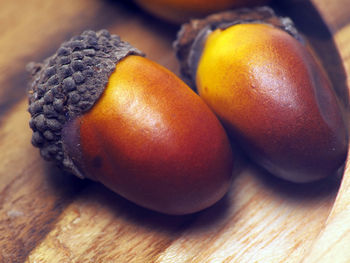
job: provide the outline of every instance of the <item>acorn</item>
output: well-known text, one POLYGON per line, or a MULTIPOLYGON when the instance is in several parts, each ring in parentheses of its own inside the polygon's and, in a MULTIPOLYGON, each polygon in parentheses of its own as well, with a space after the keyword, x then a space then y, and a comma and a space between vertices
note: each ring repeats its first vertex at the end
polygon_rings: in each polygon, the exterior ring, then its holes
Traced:
POLYGON ((181 70, 184 77, 216 114, 222 122, 230 137, 238 143, 249 158, 272 174, 293 182, 301 183, 314 181, 337 173, 342 166, 347 154, 348 137, 340 105, 327 74, 302 36, 298 33, 291 19, 276 16, 272 9, 265 7, 251 9, 244 9, 216 14, 201 20, 194 20, 183 26, 179 33, 175 48, 181 64, 181 70))
POLYGON ((125 198, 141 206, 160 212, 170 214, 184 214, 196 212, 209 207, 222 198, 228 190, 231 180, 233 162, 230 143, 224 129, 217 118, 197 94, 169 70, 144 57, 141 52, 115 35, 111 35, 105 30, 97 32, 87 31, 62 44, 56 53, 40 64, 31 65, 33 79, 29 92, 29 111, 31 115, 30 126, 33 130, 32 143, 39 148, 44 159, 56 162, 59 166, 81 178, 86 178, 98 181, 125 198))
POLYGON ((233 8, 246 7, 257 6, 267 4, 271 0, 218 0, 214 1, 210 0, 135 0, 136 3, 149 12, 154 15, 162 19, 175 23, 182 23, 187 21, 192 18, 197 18, 202 17, 211 13, 225 10, 233 8))

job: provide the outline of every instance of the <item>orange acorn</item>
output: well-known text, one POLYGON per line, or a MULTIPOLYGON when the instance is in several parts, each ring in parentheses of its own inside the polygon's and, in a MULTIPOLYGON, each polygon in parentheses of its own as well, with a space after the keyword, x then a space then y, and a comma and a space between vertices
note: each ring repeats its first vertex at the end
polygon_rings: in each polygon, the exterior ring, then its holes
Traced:
POLYGON ((246 7, 256 6, 266 4, 271 0, 218 0, 214 1, 210 0, 135 0, 136 3, 146 10, 154 15, 163 19, 171 22, 178 23, 185 22, 192 18, 197 18, 202 17, 211 13, 225 10, 233 8, 246 7))
POLYGON ((348 137, 341 110, 330 80, 319 62, 310 51, 290 19, 277 17, 270 8, 259 8, 255 9, 244 9, 212 15, 203 20, 195 20, 183 26, 176 44, 178 56, 182 64, 182 73, 196 88, 198 93, 217 115, 226 128, 231 138, 237 142, 251 159, 271 173, 282 178, 295 182, 309 182, 334 174, 343 164, 347 154, 348 137))
POLYGON ((142 53, 117 37, 103 30, 98 32, 88 31, 64 43, 57 52, 42 64, 33 67, 33 80, 29 95, 31 119, 30 125, 33 130, 32 143, 39 148, 43 157, 48 160, 53 160, 62 167, 80 177, 98 181, 122 196, 144 207, 168 214, 183 214, 196 212, 210 206, 223 197, 230 185, 232 169, 232 153, 228 139, 222 126, 215 116, 202 100, 184 83, 172 73, 163 67, 143 57, 142 53))

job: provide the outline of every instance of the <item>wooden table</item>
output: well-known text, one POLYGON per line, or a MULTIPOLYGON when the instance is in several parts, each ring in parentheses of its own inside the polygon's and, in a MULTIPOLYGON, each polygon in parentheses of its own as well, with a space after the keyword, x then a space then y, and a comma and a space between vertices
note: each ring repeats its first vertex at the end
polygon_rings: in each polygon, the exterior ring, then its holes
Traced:
MULTIPOLYGON (((142 50, 152 59, 178 73, 178 66, 171 48, 178 27, 152 18, 127 1, 89 0, 44 0, 14 0, 0 2, 0 256, 0 262, 216 262, 302 262, 350 262, 350 207, 348 169, 339 192, 341 177, 335 177, 316 183, 305 185, 295 185, 274 178, 248 163, 243 164, 233 183, 231 191, 218 204, 200 213, 184 216, 167 216, 143 209, 125 200, 97 183, 81 180, 63 172, 40 158, 38 151, 30 143, 31 131, 28 125, 26 90, 28 77, 25 67, 29 61, 40 61, 55 51, 61 42, 86 29, 96 29, 106 28, 142 50)), ((349 85, 350 67, 350 9, 349 0, 276 0, 273 4, 281 14, 291 16, 301 31, 308 37, 329 73, 343 104, 348 105, 347 89, 349 85)))

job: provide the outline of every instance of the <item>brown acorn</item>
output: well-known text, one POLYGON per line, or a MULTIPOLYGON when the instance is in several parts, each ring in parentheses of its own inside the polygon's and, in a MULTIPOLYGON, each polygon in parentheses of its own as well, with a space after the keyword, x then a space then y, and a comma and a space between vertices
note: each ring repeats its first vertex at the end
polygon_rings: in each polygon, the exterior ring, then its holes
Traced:
POLYGON ((343 164, 347 154, 348 137, 339 103, 327 74, 295 28, 290 18, 277 17, 269 7, 252 9, 244 9, 216 14, 202 20, 194 20, 182 27, 176 43, 177 55, 180 60, 182 73, 221 120, 232 139, 236 141, 250 158, 271 173, 282 178, 295 182, 310 182, 334 174, 343 164))
POLYGON ((267 4, 271 0, 215 0, 217 1, 209 0, 135 0, 136 3, 149 12, 162 19, 175 23, 180 23, 185 22, 192 18, 199 18, 212 13, 229 9, 243 7, 249 7, 262 5, 267 4))
POLYGON ((32 117, 30 123, 33 132, 32 143, 40 149, 41 155, 47 160, 55 161, 59 166, 82 178, 87 178, 98 181, 122 196, 144 207, 168 214, 183 214, 196 212, 210 206, 219 200, 227 191, 230 185, 232 170, 232 153, 228 139, 222 126, 215 116, 202 100, 185 84, 172 73, 163 67, 143 57, 142 53, 117 37, 104 30, 97 32, 87 31, 62 44, 58 51, 43 63, 32 66, 33 80, 29 93, 29 111, 32 117))

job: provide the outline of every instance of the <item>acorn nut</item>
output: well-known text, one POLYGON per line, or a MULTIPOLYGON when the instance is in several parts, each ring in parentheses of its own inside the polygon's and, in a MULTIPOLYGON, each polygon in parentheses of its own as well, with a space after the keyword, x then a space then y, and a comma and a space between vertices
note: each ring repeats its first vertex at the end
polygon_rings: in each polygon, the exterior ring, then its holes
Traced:
POLYGON ((223 197, 230 185, 232 170, 232 152, 226 133, 217 118, 202 100, 188 86, 172 73, 163 67, 143 57, 142 53, 118 37, 104 30, 97 32, 87 31, 62 44, 54 55, 45 60, 43 64, 35 64, 31 67, 33 79, 29 92, 29 111, 31 115, 30 126, 33 130, 32 143, 40 149, 41 155, 47 160, 55 161, 58 165, 80 177, 98 181, 127 199, 144 207, 168 214, 183 214, 196 212, 210 206, 223 197))
POLYGON ((149 12, 158 17, 171 22, 176 23, 180 23, 188 21, 191 18, 197 18, 202 17, 209 14, 227 9, 233 8, 255 6, 266 4, 271 0, 215 0, 217 1, 209 0, 135 0, 136 3, 149 12))
POLYGON ((343 164, 347 154, 348 138, 340 106, 330 81, 324 70, 294 26, 290 19, 277 17, 269 7, 251 9, 244 9, 212 15, 203 20, 195 20, 183 26, 176 41, 177 56, 181 61, 183 74, 224 124, 230 137, 238 143, 247 155, 251 159, 271 173, 284 179, 299 183, 314 181, 335 173, 343 164))

